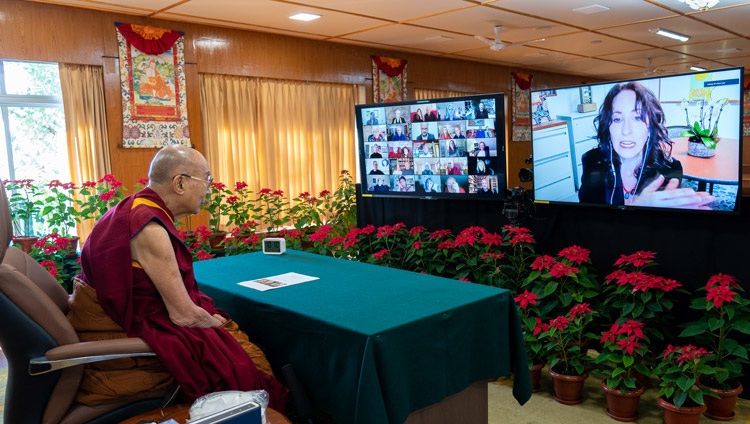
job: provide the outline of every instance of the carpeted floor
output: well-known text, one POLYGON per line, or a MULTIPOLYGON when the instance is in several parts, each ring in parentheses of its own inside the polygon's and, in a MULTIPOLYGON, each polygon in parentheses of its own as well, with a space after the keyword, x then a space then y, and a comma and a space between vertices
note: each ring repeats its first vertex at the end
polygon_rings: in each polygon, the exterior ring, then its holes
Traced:
MULTIPOLYGON (((560 404, 553 399, 551 393, 551 381, 547 373, 543 371, 541 381, 542 388, 539 393, 535 393, 527 404, 521 407, 512 396, 512 380, 502 379, 488 384, 488 406, 489 424, 545 424, 616 423, 606 415, 606 404, 603 392, 599 385, 601 380, 595 376, 590 376, 586 383, 583 404, 568 406, 560 404)), ((656 400, 656 389, 650 389, 643 395, 640 406, 640 419, 635 423, 644 424, 661 424, 663 420, 661 409, 656 400)), ((736 418, 728 423, 733 424, 750 424, 750 400, 740 399, 736 409, 736 418)), ((0 424, 3 424, 3 416, 5 396, 5 384, 8 376, 6 367, 0 367, 0 424)), ((717 423, 702 416, 701 424, 717 423)))
MULTIPOLYGON (((563 405, 555 401, 552 397, 552 382, 545 369, 542 374, 541 383, 541 391, 532 395, 532 399, 523 406, 518 405, 512 395, 512 380, 499 380, 488 385, 488 402, 489 424, 548 424, 617 423, 606 415, 606 402, 603 390, 600 385, 601 379, 595 376, 590 376, 586 381, 583 403, 571 406, 563 405)), ((663 417, 661 407, 657 404, 656 388, 650 388, 642 396, 639 408, 640 418, 635 422, 641 424, 663 424, 663 417)), ((750 400, 740 399, 735 409, 736 415, 735 419, 726 423, 732 424, 750 424, 750 400)), ((701 424, 719 423, 701 416, 701 424)))

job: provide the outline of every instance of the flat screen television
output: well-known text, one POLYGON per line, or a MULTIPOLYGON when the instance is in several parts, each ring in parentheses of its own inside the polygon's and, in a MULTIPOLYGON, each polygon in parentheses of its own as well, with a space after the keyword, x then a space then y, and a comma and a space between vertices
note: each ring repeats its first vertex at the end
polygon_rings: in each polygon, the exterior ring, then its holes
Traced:
POLYGON ((538 203, 574 204, 615 208, 647 208, 678 209, 731 214, 739 212, 739 197, 741 193, 743 95, 743 68, 729 68, 699 72, 531 91, 533 187, 534 201, 538 203))
POLYGON ((425 198, 478 199, 498 200, 504 197, 506 185, 504 94, 499 93, 459 97, 362 105, 356 105, 356 125, 358 136, 362 191, 363 196, 379 196, 425 198))

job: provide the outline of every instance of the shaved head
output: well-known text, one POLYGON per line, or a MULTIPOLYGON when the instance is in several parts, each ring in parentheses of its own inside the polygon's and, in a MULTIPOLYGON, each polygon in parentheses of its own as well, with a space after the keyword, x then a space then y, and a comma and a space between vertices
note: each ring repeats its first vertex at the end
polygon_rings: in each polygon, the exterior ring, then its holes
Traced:
POLYGON ((185 173, 192 175, 198 171, 198 168, 206 162, 200 152, 190 147, 182 145, 169 145, 158 151, 151 163, 148 176, 151 183, 160 184, 164 184, 169 183, 174 176, 181 173, 185 173))

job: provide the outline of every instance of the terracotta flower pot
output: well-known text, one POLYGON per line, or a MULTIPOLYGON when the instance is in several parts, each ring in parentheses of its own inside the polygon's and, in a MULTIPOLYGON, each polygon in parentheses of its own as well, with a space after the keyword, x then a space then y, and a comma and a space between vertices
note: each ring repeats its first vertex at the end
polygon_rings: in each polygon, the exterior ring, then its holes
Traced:
POLYGON ((546 363, 534 363, 530 370, 531 377, 532 387, 533 394, 539 392, 541 387, 540 384, 541 372, 546 363))
POLYGON ((19 247, 23 251, 28 254, 30 253, 34 245, 40 238, 32 235, 31 237, 13 237, 13 243, 19 247))
POLYGON ((217 250, 221 250, 225 247, 223 243, 225 241, 227 233, 224 231, 216 231, 212 235, 208 237, 208 242, 212 249, 217 250))
POLYGON ((663 407, 664 424, 699 424, 701 415, 707 409, 705 405, 690 407, 683 406, 679 409, 673 404, 660 397, 657 402, 663 407))
POLYGON ((637 420, 639 416, 638 412, 638 408, 641 395, 645 392, 645 388, 641 386, 636 390, 625 393, 619 390, 611 389, 605 385, 605 380, 600 383, 606 395, 607 407, 607 415, 614 420, 625 422, 629 422, 637 420))
POLYGON ((743 386, 740 384, 737 388, 728 390, 721 390, 706 386, 713 392, 717 394, 719 398, 704 396, 704 401, 707 408, 704 414, 707 418, 719 421, 730 421, 734 419, 735 415, 734 409, 739 395, 743 390, 743 386))
POLYGON ((553 398, 559 403, 567 405, 573 405, 581 403, 583 400, 583 390, 584 382, 588 376, 588 372, 582 375, 566 375, 557 373, 550 369, 549 374, 553 381, 553 398))

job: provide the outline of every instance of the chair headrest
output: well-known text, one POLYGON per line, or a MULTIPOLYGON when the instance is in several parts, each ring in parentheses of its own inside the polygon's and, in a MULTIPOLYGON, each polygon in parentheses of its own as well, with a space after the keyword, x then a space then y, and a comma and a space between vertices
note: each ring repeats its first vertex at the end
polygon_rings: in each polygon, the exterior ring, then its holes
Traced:
POLYGON ((5 188, 4 185, 0 187, 0 261, 4 257, 7 249, 12 240, 13 235, 12 218, 5 188))

